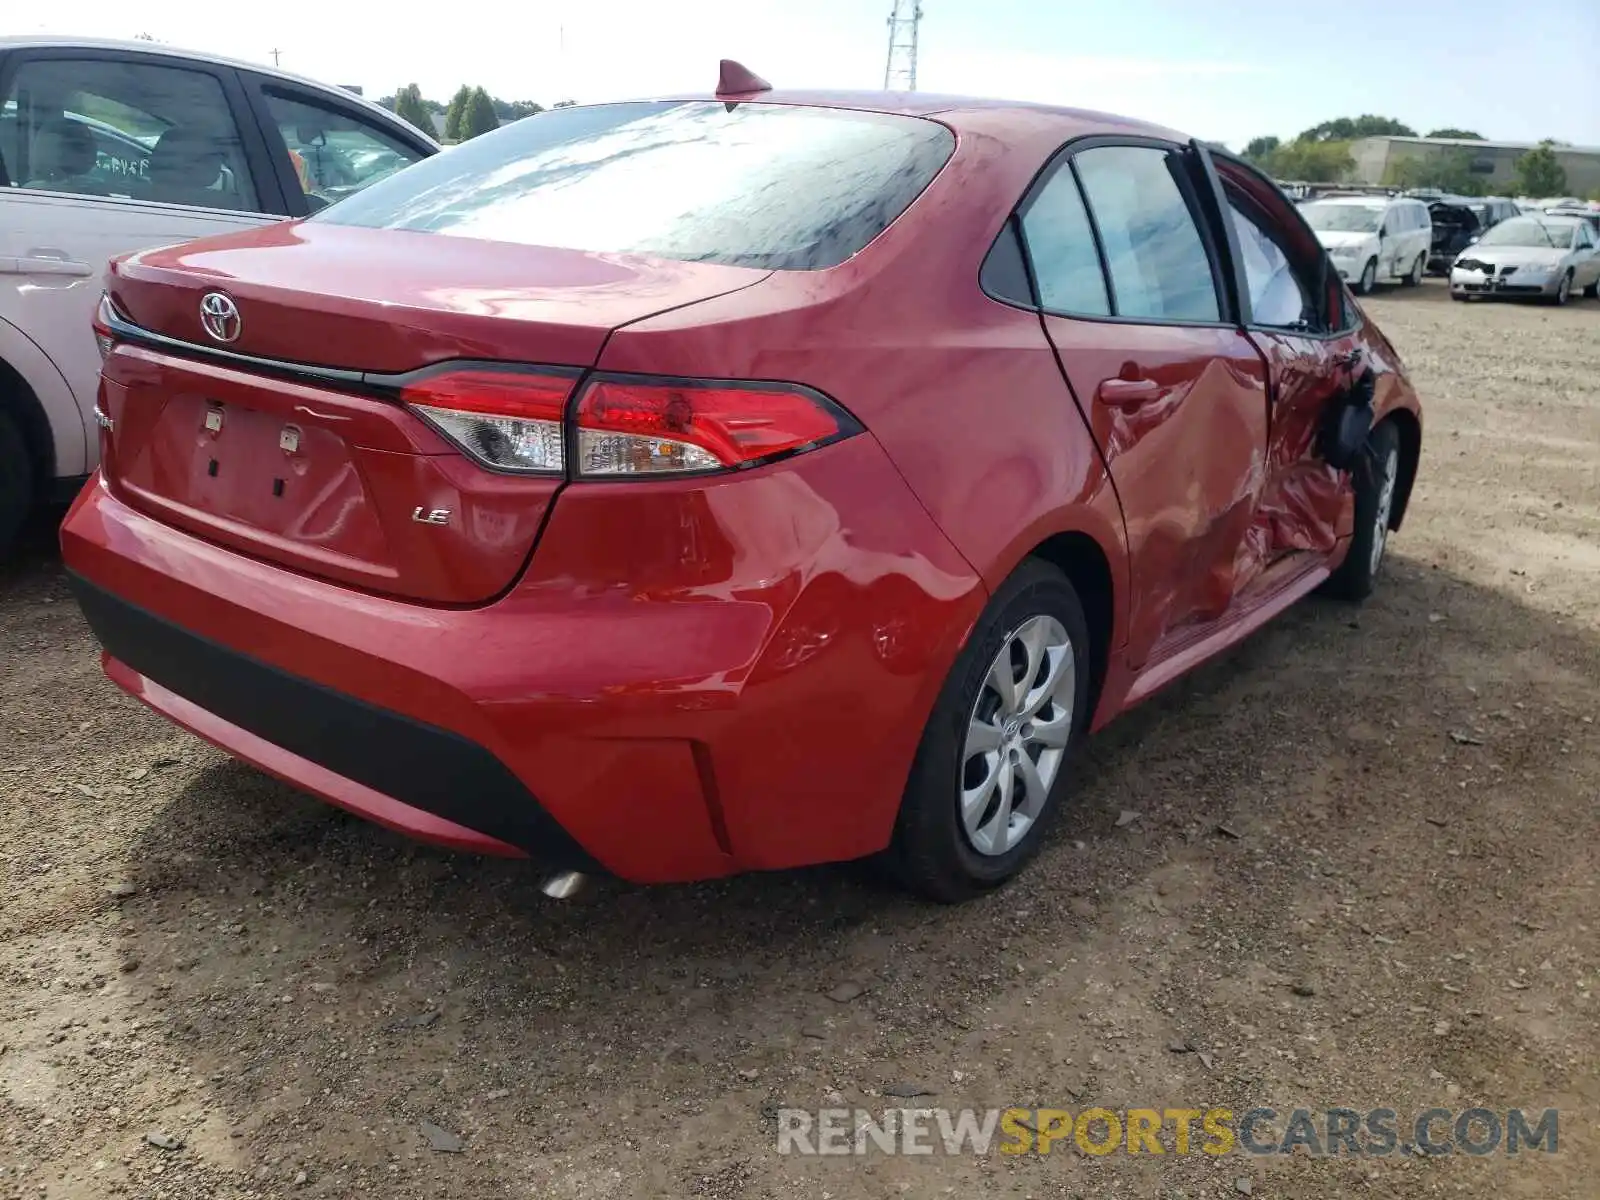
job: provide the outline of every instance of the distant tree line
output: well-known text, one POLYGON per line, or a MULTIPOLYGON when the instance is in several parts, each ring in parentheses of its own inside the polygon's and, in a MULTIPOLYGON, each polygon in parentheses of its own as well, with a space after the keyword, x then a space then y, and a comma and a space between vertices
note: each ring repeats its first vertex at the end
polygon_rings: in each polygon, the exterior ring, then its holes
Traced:
MULTIPOLYGON (((507 101, 489 94, 481 87, 462 84, 447 104, 422 96, 419 86, 415 83, 402 86, 395 94, 380 97, 375 103, 391 110, 430 137, 439 137, 433 118, 436 114, 444 117, 443 141, 449 142, 464 141, 497 128, 502 123, 511 122, 545 111, 545 106, 533 101, 507 101)), ((571 99, 555 103, 554 107, 566 107, 575 104, 571 99)))
MULTIPOLYGON (((1242 155, 1278 179, 1331 184, 1348 179, 1356 169, 1349 144, 1357 139, 1380 136, 1417 137, 1417 130, 1393 118, 1367 114, 1330 120, 1307 129, 1288 142, 1270 134, 1253 139, 1245 147, 1242 155)), ((1382 183, 1404 189, 1431 188, 1462 195, 1483 195, 1486 181, 1472 170, 1474 155, 1469 147, 1459 147, 1445 153, 1391 162, 1382 183)), ((1516 160, 1518 194, 1547 197, 1566 191, 1566 176, 1552 148, 1562 144, 1548 139, 1516 160)), ((1432 129, 1425 137, 1469 141, 1486 141, 1478 132, 1456 128, 1432 129)))

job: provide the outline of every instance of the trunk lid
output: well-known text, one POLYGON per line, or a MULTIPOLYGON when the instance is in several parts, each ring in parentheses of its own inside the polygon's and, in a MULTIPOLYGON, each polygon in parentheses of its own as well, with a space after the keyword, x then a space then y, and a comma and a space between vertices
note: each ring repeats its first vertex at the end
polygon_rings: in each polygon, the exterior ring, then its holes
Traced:
POLYGON ((401 404, 371 390, 370 380, 452 360, 491 360, 580 368, 592 366, 613 328, 751 285, 769 271, 532 247, 405 231, 286 224, 132 256, 113 264, 108 288, 121 315, 149 334, 250 358, 223 361, 178 347, 122 341, 103 366, 100 403, 111 425, 104 452, 107 482, 124 501, 170 524, 248 554, 342 583, 433 603, 462 604, 486 601, 509 585, 522 570, 561 478, 495 473, 477 464, 401 404), (219 342, 201 324, 201 298, 222 291, 238 308, 235 339, 219 342), (248 359, 328 369, 328 378, 284 373, 248 359))

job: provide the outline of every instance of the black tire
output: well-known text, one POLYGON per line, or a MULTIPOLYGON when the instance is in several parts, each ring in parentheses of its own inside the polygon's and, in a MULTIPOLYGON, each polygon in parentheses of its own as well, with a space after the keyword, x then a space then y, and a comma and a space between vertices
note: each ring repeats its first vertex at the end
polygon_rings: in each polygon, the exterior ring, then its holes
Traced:
POLYGON ((6 556, 33 503, 35 486, 33 464, 20 430, 9 414, 0 410, 0 559, 6 556))
POLYGON ((1586 299, 1600 299, 1600 279, 1595 282, 1585 287, 1582 291, 1582 296, 1586 299))
POLYGON ((1344 561, 1321 588, 1326 594, 1352 601, 1363 600, 1371 594, 1385 557, 1388 529, 1392 527, 1393 513, 1392 503, 1404 468, 1398 428, 1390 421, 1383 421, 1372 430, 1363 451, 1352 469, 1355 500, 1354 529, 1348 553, 1344 561), (1373 551, 1379 538, 1378 519, 1386 479, 1385 464, 1392 462, 1393 468, 1389 506, 1376 562, 1373 551))
POLYGON ((1376 258, 1368 260, 1363 269, 1355 287, 1356 294, 1363 296, 1369 295, 1375 290, 1377 266, 1376 258))
POLYGON ((1570 269, 1564 275, 1558 286, 1558 291, 1547 301, 1552 305, 1558 307, 1566 306, 1570 298, 1573 273, 1570 269))
POLYGON ((1426 255, 1420 255, 1413 265, 1411 272, 1402 278, 1402 287, 1417 288, 1422 282, 1426 267, 1426 255))
POLYGON ((1082 604, 1070 582, 1058 569, 1038 559, 1026 559, 991 599, 950 672, 929 719, 911 770, 885 863, 901 885, 920 896, 943 903, 957 903, 987 892, 1012 878, 1038 850, 1046 831, 1060 809, 1075 750, 1089 719, 1090 638, 1082 604), (978 852, 969 837, 959 814, 968 722, 983 692, 989 669, 1014 632, 1035 616, 1049 616, 1060 622, 1074 653, 1075 684, 1070 737, 1039 814, 1014 847, 997 856, 978 852))

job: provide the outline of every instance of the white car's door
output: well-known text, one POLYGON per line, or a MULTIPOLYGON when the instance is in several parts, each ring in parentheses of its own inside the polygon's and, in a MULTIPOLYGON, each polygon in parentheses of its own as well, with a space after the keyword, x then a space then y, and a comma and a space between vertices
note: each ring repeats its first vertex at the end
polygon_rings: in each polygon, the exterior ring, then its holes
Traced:
POLYGON ((1381 280, 1401 273, 1397 264, 1404 249, 1405 235, 1403 225, 1403 213, 1397 208, 1392 206, 1385 211, 1380 227, 1378 262, 1378 276, 1381 280))
POLYGON ((0 78, 0 156, 8 186, 0 188, 0 321, 8 322, 41 349, 65 378, 77 405, 81 431, 64 429, 68 414, 47 413, 55 428, 58 475, 88 472, 96 463, 98 439, 90 434, 100 364, 90 327, 108 261, 112 256, 283 219, 262 209, 283 209, 282 191, 231 70, 179 59, 153 60, 113 52, 43 51, 13 55, 0 78))
MULTIPOLYGON (((0 193, 0 318, 23 330, 60 368, 86 421, 94 406, 100 363, 89 327, 102 291, 102 278, 110 258, 125 252, 171 244, 281 219, 263 214, 215 211, 114 199, 18 190, 0 193)), ((96 438, 86 437, 86 461, 75 471, 58 462, 62 474, 80 474, 94 467, 96 438)))

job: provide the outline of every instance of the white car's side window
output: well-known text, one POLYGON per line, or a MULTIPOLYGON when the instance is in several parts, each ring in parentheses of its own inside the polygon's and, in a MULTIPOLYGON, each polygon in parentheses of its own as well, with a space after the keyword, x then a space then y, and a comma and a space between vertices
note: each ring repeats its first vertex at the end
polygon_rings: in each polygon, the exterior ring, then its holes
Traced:
POLYGON ((203 71, 118 59, 44 57, 23 62, 12 76, 0 106, 0 161, 11 186, 97 196, 117 197, 258 212, 259 203, 227 97, 217 77, 203 71))
POLYGON ((263 92, 272 117, 286 144, 298 182, 314 211, 421 159, 421 153, 368 121, 303 94, 289 95, 269 86, 263 92))

